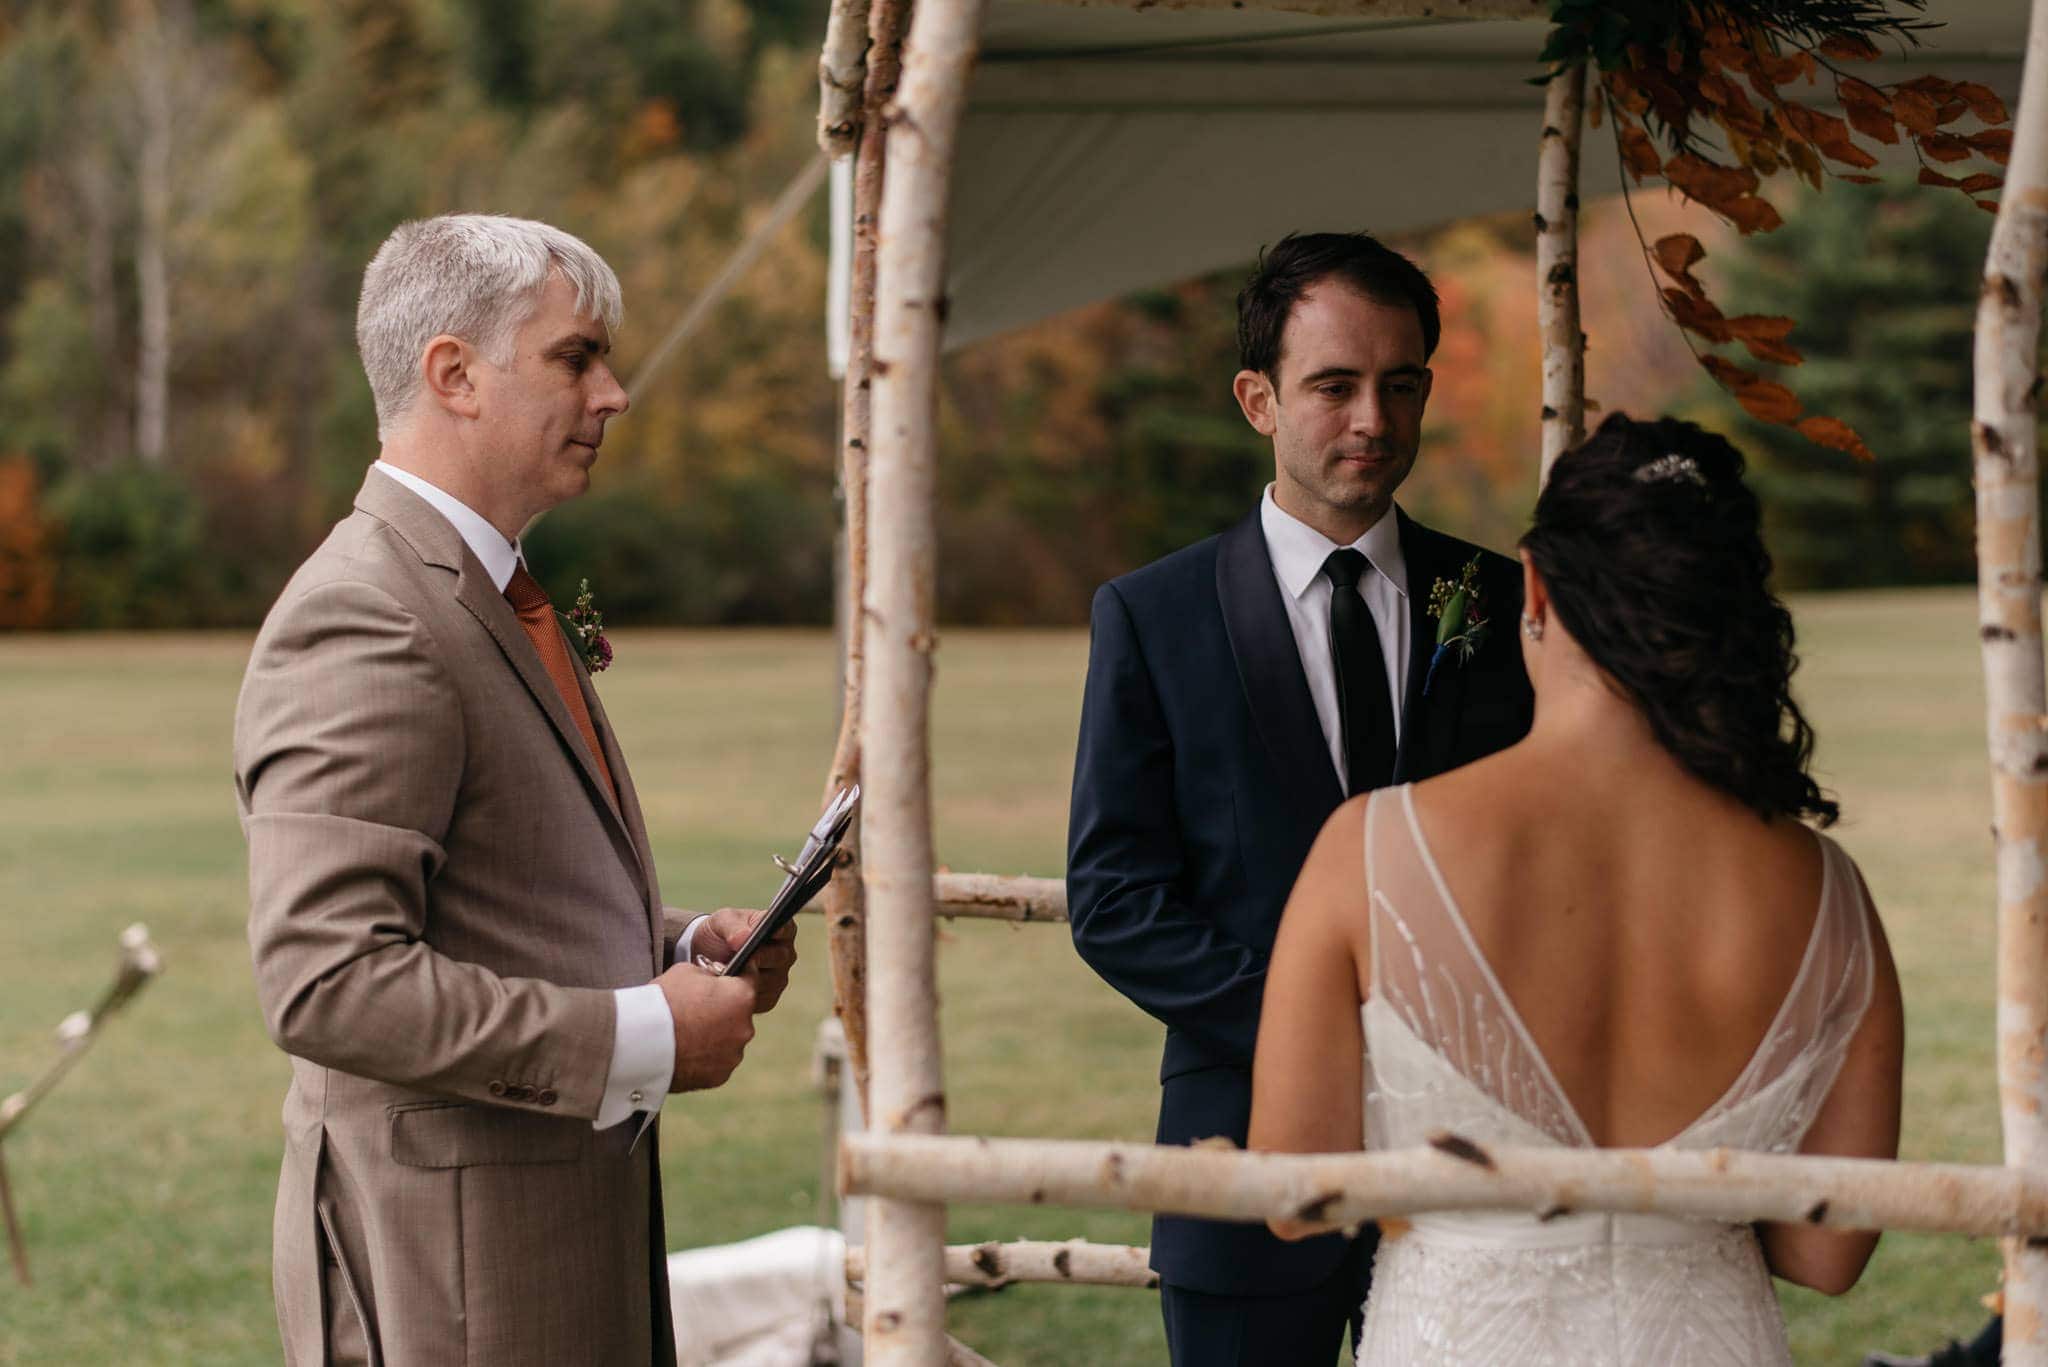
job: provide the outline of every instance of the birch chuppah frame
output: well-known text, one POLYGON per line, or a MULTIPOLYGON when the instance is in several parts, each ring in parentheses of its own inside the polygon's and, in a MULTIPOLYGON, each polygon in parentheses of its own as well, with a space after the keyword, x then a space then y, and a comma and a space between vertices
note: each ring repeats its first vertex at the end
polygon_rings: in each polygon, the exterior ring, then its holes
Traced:
MULTIPOLYGON (((2009 175, 1992 241, 1977 323, 1975 447, 1982 624, 1999 892, 1998 1050, 2006 1165, 1973 1167, 1724 1153, 1487 1151, 1449 1136, 1434 1149, 1365 1155, 1278 1156, 1135 1145, 947 1137, 933 974, 935 916, 1007 911, 1013 919, 1051 919, 1056 890, 988 877, 953 885, 934 877, 927 721, 934 646, 936 372, 946 311, 943 259, 953 161, 986 0, 921 0, 905 39, 906 0, 835 0, 826 46, 821 137, 830 151, 854 151, 855 247, 842 461, 851 587, 844 722, 827 789, 862 781, 868 812, 826 903, 834 986, 869 1130, 842 1143, 841 1187, 869 1198, 863 1330, 870 1363, 940 1364, 959 1351, 944 1334, 944 1203, 965 1200, 1105 1206, 1251 1220, 1307 1214, 1346 1221, 1437 1208, 1624 1210, 2002 1235, 2006 1251, 2007 1362, 2048 1367, 2048 838, 2048 678, 2043 672, 2035 414, 2042 272, 2048 252, 2048 0, 2034 0, 2009 175)), ((1583 340, 1577 323, 1576 193, 1581 84, 1575 74, 1550 85, 1538 162, 1545 418, 1543 469, 1583 431, 1583 340)), ((1547 19, 1545 0, 1266 0, 1263 9, 1359 18, 1547 19)), ((1139 8, 1241 10, 1243 0, 1109 0, 1139 8)))

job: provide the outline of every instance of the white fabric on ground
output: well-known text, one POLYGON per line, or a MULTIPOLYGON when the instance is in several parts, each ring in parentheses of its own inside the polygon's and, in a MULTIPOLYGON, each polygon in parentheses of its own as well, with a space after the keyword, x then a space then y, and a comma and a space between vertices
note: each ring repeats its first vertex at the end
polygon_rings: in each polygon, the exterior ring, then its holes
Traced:
POLYGON ((845 1327, 844 1239, 838 1231, 807 1226, 788 1228, 738 1243, 672 1253, 669 1258, 670 1296, 676 1335, 678 1367, 812 1367, 813 1346, 829 1313, 842 1364, 860 1362, 858 1335, 845 1327))

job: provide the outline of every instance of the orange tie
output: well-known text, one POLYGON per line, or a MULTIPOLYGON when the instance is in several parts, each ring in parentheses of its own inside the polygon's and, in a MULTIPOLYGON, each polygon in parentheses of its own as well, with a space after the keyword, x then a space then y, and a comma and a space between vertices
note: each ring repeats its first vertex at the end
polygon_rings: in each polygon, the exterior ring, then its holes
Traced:
POLYGON ((577 681, 566 638, 546 593, 521 563, 516 567, 503 592, 561 697, 614 797, 616 789, 597 738, 592 720, 577 681))

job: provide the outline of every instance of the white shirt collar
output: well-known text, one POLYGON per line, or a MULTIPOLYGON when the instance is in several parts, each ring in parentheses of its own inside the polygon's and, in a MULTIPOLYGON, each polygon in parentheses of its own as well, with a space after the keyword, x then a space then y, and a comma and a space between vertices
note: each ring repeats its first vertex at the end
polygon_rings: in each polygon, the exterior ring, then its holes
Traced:
MULTIPOLYGON (((1279 507, 1270 482, 1261 500, 1261 526, 1277 578, 1289 595, 1298 600, 1316 581, 1329 554, 1341 546, 1279 507)), ((1351 546, 1360 551, 1404 599, 1409 593, 1396 513, 1390 505, 1389 511, 1351 546)))
POLYGON ((373 463, 373 468, 383 473, 423 499, 452 525, 490 576, 495 588, 502 593, 522 557, 517 542, 510 542, 486 519, 450 494, 416 475, 380 460, 373 463))

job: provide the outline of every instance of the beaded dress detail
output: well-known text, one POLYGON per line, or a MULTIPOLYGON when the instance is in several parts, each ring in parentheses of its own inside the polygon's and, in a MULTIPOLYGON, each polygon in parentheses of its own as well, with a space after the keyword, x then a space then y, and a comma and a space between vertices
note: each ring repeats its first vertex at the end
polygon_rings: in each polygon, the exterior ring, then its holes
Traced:
MULTIPOLYGON (((1358 1358, 1361 1367, 1571 1364, 1575 1367, 1744 1367, 1790 1363, 1783 1322, 1755 1234, 1749 1226, 1654 1215, 1584 1213, 1542 1221, 1524 1214, 1446 1213, 1419 1216, 1379 1244, 1358 1358)), ((1366 1005, 1365 1140, 1370 1149, 1411 1148, 1446 1130, 1482 1143, 1593 1148, 1593 1140, 1477 947, 1426 844, 1407 787, 1378 791, 1367 805, 1366 838, 1372 966, 1366 1005)), ((1794 1152, 1830 1090, 1872 994, 1874 972, 1865 901, 1847 855, 1822 835, 1823 871, 1819 912, 1793 986, 1747 1065, 1718 1101, 1660 1148, 1722 1148, 1794 1152)))

